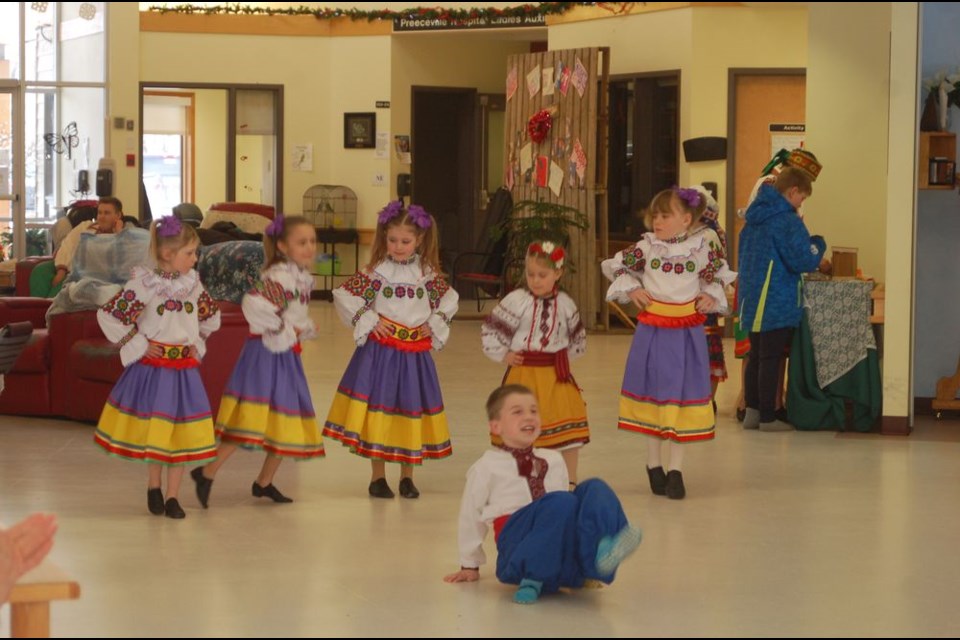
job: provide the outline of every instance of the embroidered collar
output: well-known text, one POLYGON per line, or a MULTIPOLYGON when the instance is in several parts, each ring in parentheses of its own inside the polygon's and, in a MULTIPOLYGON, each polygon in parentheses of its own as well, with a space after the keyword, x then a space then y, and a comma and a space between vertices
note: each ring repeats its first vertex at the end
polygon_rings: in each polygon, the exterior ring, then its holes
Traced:
POLYGON ((520 449, 501 444, 499 448, 511 454, 515 459, 518 469, 518 474, 526 479, 530 490, 532 499, 536 500, 545 494, 545 477, 550 465, 546 460, 535 455, 532 446, 520 449))
POLYGON ((541 301, 554 299, 558 296, 559 292, 559 286, 555 285, 551 292, 545 295, 541 296, 535 294, 527 288, 527 292, 534 298, 541 301))
POLYGON ((410 265, 416 263, 419 257, 420 256, 415 253, 408 258, 404 260, 397 260, 388 254, 386 258, 387 261, 393 264, 400 265, 410 265))
POLYGON ((158 267, 153 270, 154 274, 163 279, 164 280, 175 280, 181 277, 181 273, 177 271, 167 272, 158 267))
POLYGON ((677 244, 681 243, 685 241, 691 236, 686 232, 684 232, 672 238, 664 240, 662 239, 657 239, 661 242, 668 244, 677 244))

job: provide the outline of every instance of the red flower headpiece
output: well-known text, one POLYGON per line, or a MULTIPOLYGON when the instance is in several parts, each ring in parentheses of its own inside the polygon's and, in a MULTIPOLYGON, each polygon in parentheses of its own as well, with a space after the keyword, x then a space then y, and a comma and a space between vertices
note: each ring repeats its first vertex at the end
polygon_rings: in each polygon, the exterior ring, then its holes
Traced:
POLYGON ((554 243, 547 241, 535 242, 530 244, 527 251, 527 256, 544 259, 550 262, 555 269, 562 269, 565 258, 565 252, 563 248, 555 245, 554 243))

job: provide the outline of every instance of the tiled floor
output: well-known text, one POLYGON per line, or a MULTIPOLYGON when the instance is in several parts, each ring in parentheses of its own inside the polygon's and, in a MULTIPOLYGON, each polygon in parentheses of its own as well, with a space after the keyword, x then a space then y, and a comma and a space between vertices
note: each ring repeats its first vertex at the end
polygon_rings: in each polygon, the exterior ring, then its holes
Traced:
MULTIPOLYGON (((423 494, 418 501, 370 499, 366 494, 369 465, 330 441, 327 460, 282 466, 277 484, 297 501, 287 506, 253 500, 249 487, 262 458, 238 452, 217 479, 209 511, 199 509, 189 483, 180 496, 189 516, 184 522, 149 516, 145 503, 145 468, 100 454, 92 443, 91 425, 13 417, 0 417, 0 521, 9 523, 36 509, 58 513, 61 525, 52 559, 77 577, 83 589, 81 600, 53 604, 54 635, 99 637, 244 635, 249 636, 577 636, 957 635, 960 591, 960 422, 922 422, 909 438, 837 434, 832 432, 771 434, 742 431, 731 416, 736 382, 721 385, 718 437, 713 443, 689 445, 684 472, 689 498, 677 502, 651 496, 643 473, 645 438, 615 431, 617 392, 630 336, 590 336, 587 356, 573 365, 585 393, 595 440, 583 451, 580 476, 601 475, 619 492, 628 515, 646 534, 638 553, 623 565, 617 583, 605 589, 549 596, 532 608, 511 604, 512 588, 498 584, 488 569, 476 584, 446 585, 440 577, 457 568, 456 521, 465 470, 488 446, 481 405, 503 369, 483 357, 479 348, 479 322, 455 323, 452 343, 437 359, 453 435, 454 457, 427 465, 416 475, 423 494)), ((302 353, 318 413, 324 415, 351 350, 350 336, 326 303, 313 303, 322 335, 302 353)), ((390 483, 396 488, 397 467, 389 467, 390 483)))

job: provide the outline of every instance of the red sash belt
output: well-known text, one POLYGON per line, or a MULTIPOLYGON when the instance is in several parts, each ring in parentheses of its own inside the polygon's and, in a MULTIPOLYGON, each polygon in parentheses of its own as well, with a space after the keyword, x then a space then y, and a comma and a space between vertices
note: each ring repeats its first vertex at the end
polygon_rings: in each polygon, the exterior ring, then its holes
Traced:
POLYGON ((683 328, 701 325, 706 321, 706 316, 696 311, 696 300, 685 303, 667 303, 653 300, 637 317, 638 322, 646 325, 667 328, 683 328))
POLYGON ((527 351, 521 352, 522 362, 522 366, 545 367, 554 367, 558 382, 574 382, 571 372, 567 349, 561 351, 554 353, 527 351))

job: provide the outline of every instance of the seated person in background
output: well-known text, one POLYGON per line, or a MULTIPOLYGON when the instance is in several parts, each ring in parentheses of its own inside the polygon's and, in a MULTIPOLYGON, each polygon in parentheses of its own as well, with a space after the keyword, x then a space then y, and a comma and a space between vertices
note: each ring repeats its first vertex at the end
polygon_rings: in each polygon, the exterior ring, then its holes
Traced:
POLYGON ((97 209, 96 221, 82 221, 66 236, 54 257, 53 263, 42 263, 33 270, 30 280, 30 292, 32 296, 51 298, 57 294, 72 267, 73 259, 79 244, 81 233, 108 234, 116 233, 124 228, 122 204, 116 197, 105 196, 100 199, 97 209))
POLYGON ((501 582, 519 585, 513 600, 519 604, 533 604, 542 592, 551 593, 562 587, 580 588, 597 582, 612 583, 618 564, 636 549, 641 539, 640 530, 630 526, 617 497, 609 486, 599 479, 588 479, 568 493, 568 476, 563 457, 556 450, 532 448, 542 429, 536 399, 528 388, 520 385, 507 385, 492 391, 487 403, 490 432, 502 439, 503 444, 486 452, 469 470, 461 504, 459 526, 460 570, 444 577, 447 583, 470 582, 479 580, 479 567, 486 560, 482 545, 490 526, 494 529, 498 554, 496 576, 501 582))

